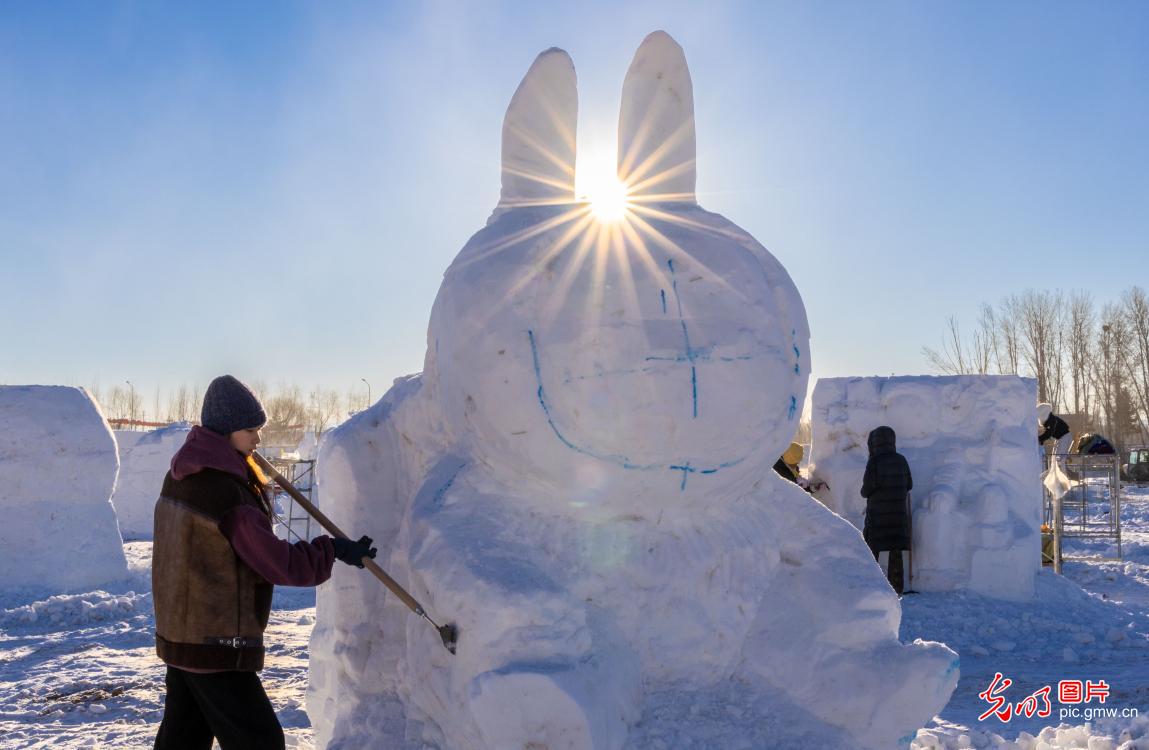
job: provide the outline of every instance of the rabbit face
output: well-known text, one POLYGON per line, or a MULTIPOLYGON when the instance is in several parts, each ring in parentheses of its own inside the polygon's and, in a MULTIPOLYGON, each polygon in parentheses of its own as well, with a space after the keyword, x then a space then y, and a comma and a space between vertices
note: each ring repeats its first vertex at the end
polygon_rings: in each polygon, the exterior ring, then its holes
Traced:
POLYGON ((722 217, 702 210, 694 200, 694 138, 691 84, 680 47, 658 31, 640 46, 624 84, 618 173, 630 191, 628 211, 615 221, 605 221, 573 196, 575 104, 573 68, 564 52, 553 50, 541 54, 515 94, 504 125, 503 198, 487 226, 473 237, 447 272, 432 315, 427 371, 443 402, 447 421, 481 461, 512 469, 592 502, 626 488, 633 495, 699 497, 769 468, 796 430, 809 372, 808 330, 801 298, 783 268, 753 237, 722 217))

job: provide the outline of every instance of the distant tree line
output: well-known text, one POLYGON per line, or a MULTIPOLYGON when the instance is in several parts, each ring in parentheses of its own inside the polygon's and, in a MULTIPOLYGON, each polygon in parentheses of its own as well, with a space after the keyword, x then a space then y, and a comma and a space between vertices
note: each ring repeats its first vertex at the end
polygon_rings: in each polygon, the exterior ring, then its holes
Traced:
MULTIPOLYGON (((346 392, 316 386, 306 393, 299 385, 281 383, 272 390, 264 382, 256 381, 249 384, 263 404, 269 420, 262 433, 265 445, 297 445, 306 430, 319 434, 339 424, 348 416, 369 407, 367 390, 362 386, 349 388, 346 392)), ((87 388, 110 420, 198 423, 202 406, 202 397, 206 386, 183 384, 167 392, 157 387, 152 391, 150 403, 146 403, 142 393, 132 384, 127 382, 104 389, 98 385, 87 388)))
POLYGON ((1102 434, 1122 447, 1136 443, 1149 443, 1149 298, 1143 289, 1135 286, 1124 292, 1118 301, 1105 303, 1099 309, 1088 292, 1030 291, 1004 298, 996 307, 983 303, 971 333, 963 333, 956 318, 951 317, 940 349, 925 347, 922 351, 933 369, 946 374, 1018 374, 1038 379, 1038 399, 1053 405, 1055 413, 1073 413, 1082 427, 1102 434))

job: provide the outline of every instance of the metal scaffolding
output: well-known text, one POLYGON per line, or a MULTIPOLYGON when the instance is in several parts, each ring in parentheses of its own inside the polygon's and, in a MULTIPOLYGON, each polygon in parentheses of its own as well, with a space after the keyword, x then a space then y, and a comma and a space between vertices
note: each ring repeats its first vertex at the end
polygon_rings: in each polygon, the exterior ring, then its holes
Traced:
POLYGON ((1070 480, 1068 490, 1063 494, 1050 492, 1049 487, 1045 488, 1045 523, 1051 527, 1053 538, 1051 554, 1055 571, 1060 574, 1063 559, 1122 559, 1120 456, 1113 454, 1072 454, 1050 454, 1048 467, 1052 469, 1055 463, 1059 465, 1070 480), (1065 555, 1062 544, 1064 539, 1112 540, 1116 549, 1116 558, 1107 558, 1099 554, 1081 555, 1065 555))
MULTIPOLYGON (((278 517, 275 526, 276 534, 282 538, 310 540, 312 519, 296 502, 290 495, 282 491, 277 491, 275 498, 276 512, 278 517)), ((315 504, 314 491, 315 460, 269 459, 274 468, 282 475, 311 502, 315 504)))

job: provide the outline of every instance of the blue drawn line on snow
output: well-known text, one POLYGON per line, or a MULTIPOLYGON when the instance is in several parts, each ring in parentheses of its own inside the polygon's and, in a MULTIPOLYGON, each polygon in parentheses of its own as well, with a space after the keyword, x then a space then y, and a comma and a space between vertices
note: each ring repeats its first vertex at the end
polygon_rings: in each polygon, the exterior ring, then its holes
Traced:
POLYGON ((714 474, 722 469, 736 466, 745 460, 746 456, 730 461, 723 462, 714 467, 702 469, 690 466, 688 461, 684 465, 636 464, 625 457, 614 454, 602 454, 577 445, 567 438, 557 426, 551 413, 542 378, 538 347, 533 331, 529 329, 527 332, 531 349, 533 365, 537 384, 537 397, 548 424, 558 439, 567 447, 577 452, 595 459, 613 463, 624 469, 649 471, 654 470, 668 470, 684 472, 680 488, 684 490, 688 473, 714 474))
POLYGON ((443 499, 455 481, 462 469, 466 467, 466 462, 459 465, 455 471, 445 483, 436 492, 434 496, 433 505, 436 508, 441 507, 443 499))
POLYGON ((697 354, 691 346, 688 328, 685 320, 674 268, 673 259, 668 259, 667 264, 672 276, 672 288, 675 297, 677 310, 684 338, 684 350, 686 361, 691 362, 692 406, 692 413, 694 418, 698 418, 697 368, 695 364, 697 354))
POLYGON ((693 417, 697 419, 698 413, 697 382, 696 371, 696 367, 692 365, 691 370, 692 391, 693 409, 693 417))
POLYGON ((794 370, 795 374, 800 374, 800 365, 796 364, 795 363, 794 370))
POLYGON ((462 470, 468 466, 468 462, 464 461, 453 455, 448 455, 439 460, 428 474, 424 483, 417 492, 412 505, 414 517, 422 519, 426 519, 442 510, 445 502, 445 498, 462 470))
MULTIPOLYGON (((604 370, 585 375, 574 375, 566 377, 563 381, 564 386, 574 382, 593 379, 601 379, 609 376, 639 374, 646 374, 657 372, 662 368, 656 366, 611 370, 604 370)), ((755 355, 724 356, 715 358, 708 352, 696 354, 695 360, 708 362, 717 360, 723 362, 748 361, 755 359, 755 355)), ((643 361, 656 362, 681 363, 691 361, 683 355, 669 357, 646 357, 643 361)))
POLYGON ((660 289, 660 293, 662 309, 663 314, 667 314, 667 309, 666 294, 664 289, 660 289))
POLYGON ((796 344, 793 346, 793 350, 796 358, 800 359, 801 356, 800 351, 797 345, 796 344))
POLYGON ((598 372, 590 375, 572 376, 568 376, 563 382, 564 385, 577 381, 592 379, 600 379, 609 376, 635 374, 646 374, 659 369, 655 367, 646 367, 644 368, 635 368, 629 369, 598 372))
POLYGON ((790 401, 789 411, 788 415, 788 419, 792 421, 795 415, 797 405, 796 396, 792 395, 790 401))
POLYGON ((533 364, 538 385, 537 392, 537 397, 546 417, 548 423, 552 430, 561 442, 569 448, 577 452, 601 460, 613 462, 625 469, 634 469, 647 470, 661 468, 656 465, 640 465, 631 463, 626 457, 617 455, 601 455, 576 445, 564 436, 555 423, 550 410, 543 384, 537 344, 532 330, 527 330, 532 352, 533 364))
MULTIPOLYGON (((662 357, 650 356, 645 358, 645 361, 688 362, 689 361, 702 361, 706 362, 714 359, 709 352, 700 352, 696 349, 693 359, 680 355, 672 357, 662 357)), ((746 355, 728 356, 717 357, 718 361, 726 362, 743 361, 753 360, 756 356, 751 354, 746 355)))

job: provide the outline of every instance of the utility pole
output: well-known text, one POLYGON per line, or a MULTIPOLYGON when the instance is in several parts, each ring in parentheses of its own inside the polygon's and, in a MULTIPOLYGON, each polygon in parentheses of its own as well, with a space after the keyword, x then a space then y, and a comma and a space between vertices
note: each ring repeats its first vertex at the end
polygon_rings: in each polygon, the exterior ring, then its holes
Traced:
POLYGON ((129 429, 133 428, 136 420, 136 400, 134 384, 129 380, 124 381, 129 387, 128 417, 129 421, 129 429))

